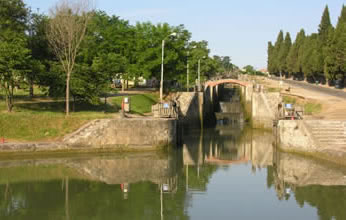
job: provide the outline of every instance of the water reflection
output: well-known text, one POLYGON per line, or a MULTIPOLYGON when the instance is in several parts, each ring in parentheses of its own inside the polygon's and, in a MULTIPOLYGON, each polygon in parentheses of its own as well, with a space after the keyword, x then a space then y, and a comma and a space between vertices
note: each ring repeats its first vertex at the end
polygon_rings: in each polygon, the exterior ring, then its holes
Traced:
POLYGON ((183 145, 179 148, 165 152, 156 152, 121 154, 113 154, 45 159, 7 160, 0 161, 0 219, 168 219, 208 219, 212 217, 219 219, 228 219, 232 217, 239 219, 292 219, 292 212, 299 219, 314 219, 318 216, 322 219, 346 219, 344 208, 346 195, 346 172, 344 168, 276 151, 272 144, 274 137, 269 133, 238 127, 230 128, 219 127, 202 132, 190 130, 186 135, 183 145))
POLYGON ((270 185, 274 185, 279 199, 289 199, 292 193, 294 193, 294 198, 301 208, 305 205, 309 205, 317 208, 320 219, 346 219, 346 168, 332 164, 282 152, 274 152, 274 170, 271 175, 273 176, 270 182, 270 185))

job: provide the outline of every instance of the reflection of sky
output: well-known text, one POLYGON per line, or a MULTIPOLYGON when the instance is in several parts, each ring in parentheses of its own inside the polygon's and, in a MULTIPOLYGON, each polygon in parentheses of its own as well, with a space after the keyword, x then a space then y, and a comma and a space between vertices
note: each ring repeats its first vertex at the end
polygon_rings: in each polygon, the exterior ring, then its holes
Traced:
POLYGON ((289 220, 294 219, 318 219, 317 210, 306 204, 305 203, 304 208, 300 208, 296 201, 292 192, 289 200, 279 201, 274 188, 268 189, 266 183, 266 169, 258 170, 251 175, 251 165, 233 165, 227 169, 219 169, 214 173, 207 186, 207 191, 202 194, 198 193, 194 194, 192 191, 191 205, 188 211, 188 215, 193 219, 267 219, 285 219, 289 220))

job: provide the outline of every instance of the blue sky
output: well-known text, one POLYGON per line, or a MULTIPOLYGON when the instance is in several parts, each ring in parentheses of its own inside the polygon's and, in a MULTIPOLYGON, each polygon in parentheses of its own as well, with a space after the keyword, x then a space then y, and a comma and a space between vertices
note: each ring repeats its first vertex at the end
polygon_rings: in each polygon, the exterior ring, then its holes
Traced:
MULTIPOLYGON (((187 29, 192 33, 192 40, 208 40, 211 55, 230 56, 235 64, 241 67, 249 64, 259 68, 266 67, 267 52, 267 42, 276 40, 277 35, 280 29, 290 33, 293 41, 297 32, 303 27, 307 33, 317 32, 323 10, 326 4, 328 4, 333 25, 335 25, 340 14, 342 5, 346 4, 346 0, 229 0, 216 0, 212 1, 200 0, 118 0, 96 0, 96 9, 105 11, 110 15, 116 15, 130 21, 133 25, 138 21, 150 21, 153 23, 166 22, 172 25, 184 24, 187 29)), ((25 3, 33 9, 40 8, 40 12, 48 12, 51 7, 58 1, 56 0, 24 0, 25 3)))

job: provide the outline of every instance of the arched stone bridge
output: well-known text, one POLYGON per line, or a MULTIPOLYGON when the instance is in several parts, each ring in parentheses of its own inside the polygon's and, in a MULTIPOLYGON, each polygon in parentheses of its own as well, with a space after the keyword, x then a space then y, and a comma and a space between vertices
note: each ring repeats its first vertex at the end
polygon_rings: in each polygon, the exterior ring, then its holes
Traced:
POLYGON ((275 118, 276 107, 280 101, 280 94, 268 93, 265 92, 260 89, 258 91, 254 89, 254 84, 250 82, 236 79, 221 79, 219 80, 208 81, 204 83, 204 89, 203 94, 204 98, 203 105, 203 113, 206 119, 211 118, 214 114, 214 110, 217 105, 219 100, 219 96, 222 89, 225 84, 231 84, 239 86, 241 90, 241 92, 245 106, 245 111, 252 116, 252 123, 255 128, 272 128, 272 122, 275 118))
POLYGON ((205 89, 209 87, 213 87, 218 85, 227 84, 234 84, 245 87, 250 86, 252 86, 253 85, 247 82, 235 79, 221 79, 219 80, 212 81, 208 81, 203 85, 205 85, 205 89))

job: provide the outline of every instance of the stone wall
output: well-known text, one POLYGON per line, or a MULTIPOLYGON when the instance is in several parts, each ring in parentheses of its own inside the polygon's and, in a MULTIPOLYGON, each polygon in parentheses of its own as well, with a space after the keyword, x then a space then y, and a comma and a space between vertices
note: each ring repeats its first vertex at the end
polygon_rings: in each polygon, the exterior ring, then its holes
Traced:
POLYGON ((180 92, 176 94, 176 100, 178 101, 179 105, 179 123, 184 126, 193 127, 194 127, 198 128, 202 126, 203 120, 202 113, 203 115, 203 109, 201 109, 203 105, 203 93, 189 92, 180 92))
POLYGON ((94 120, 85 125, 73 133, 66 136, 62 142, 50 143, 6 143, 0 145, 0 153, 26 153, 49 152, 83 152, 106 151, 117 151, 140 150, 151 150, 158 149, 164 146, 171 145, 176 145, 177 137, 177 119, 143 118, 119 118, 117 119, 102 119, 94 120))
POLYGON ((176 145, 176 119, 144 118, 123 118, 121 119, 100 119, 89 123, 72 134, 64 138, 64 142, 70 145, 85 147, 88 146, 121 147, 126 148, 135 148, 156 147, 166 145, 176 145))
POLYGON ((346 141, 343 136, 339 137, 337 132, 341 132, 341 133, 346 135, 346 126, 340 131, 333 129, 328 129, 328 123, 339 123, 343 124, 343 121, 327 121, 323 120, 319 121, 290 120, 280 120, 276 129, 276 134, 279 146, 284 151, 301 153, 310 155, 314 157, 339 163, 346 165, 346 152, 345 143, 346 141), (327 142, 323 142, 326 140, 321 140, 320 137, 330 136, 332 138, 327 142), (310 127, 312 122, 315 123, 322 123, 316 127, 310 127))
POLYGON ((313 138, 310 133, 307 129, 304 123, 304 121, 300 120, 281 120, 278 122, 277 131, 278 139, 280 147, 281 148, 288 151, 312 152, 316 151, 317 146, 313 138))
POLYGON ((278 105, 282 100, 280 93, 272 93, 254 92, 252 96, 252 120, 253 128, 257 128, 272 129, 273 123, 274 118, 275 120, 278 105))

